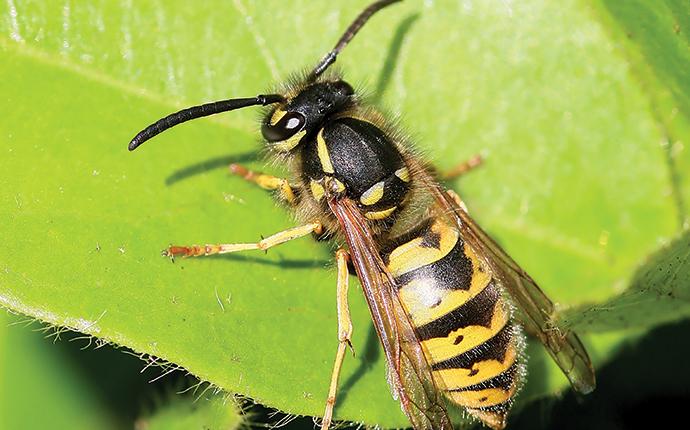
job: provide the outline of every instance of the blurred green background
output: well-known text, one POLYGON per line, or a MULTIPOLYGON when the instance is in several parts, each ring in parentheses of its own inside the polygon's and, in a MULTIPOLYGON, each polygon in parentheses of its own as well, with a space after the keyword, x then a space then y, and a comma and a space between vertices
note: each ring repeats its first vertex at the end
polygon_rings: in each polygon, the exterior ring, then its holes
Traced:
MULTIPOLYGON (((304 239, 269 252, 171 263, 157 254, 168 244, 250 241, 292 225, 291 217, 262 191, 226 174, 230 161, 284 175, 279 166, 263 165, 255 111, 240 111, 178 127, 130 155, 125 145, 137 130, 169 112, 206 101, 259 94, 321 58, 368 0, 334 2, 221 0, 200 3, 148 1, 53 2, 9 0, 0 5, 0 180, 0 238, 0 305, 16 314, 0 323, 0 429, 39 428, 229 428, 244 423, 282 422, 271 408, 307 416, 321 414, 336 345, 333 246, 304 239), (261 402, 240 419, 229 392, 261 402)), ((690 300, 689 239, 687 234, 690 115, 690 5, 683 1, 602 0, 454 1, 406 1, 376 16, 337 61, 345 76, 412 135, 422 155, 443 170, 479 152, 486 162, 475 173, 446 185, 459 191, 474 215, 559 305, 559 321, 582 334, 598 370, 599 389, 585 399, 576 399, 539 345, 529 344, 529 377, 510 421, 511 428, 624 428, 652 410, 675 410, 690 398, 686 364, 690 300)), ((404 427, 407 422, 386 386, 383 362, 361 293, 351 289, 356 357, 346 359, 336 417, 386 427, 404 427)), ((313 425, 309 417, 291 422, 297 428, 313 425)))

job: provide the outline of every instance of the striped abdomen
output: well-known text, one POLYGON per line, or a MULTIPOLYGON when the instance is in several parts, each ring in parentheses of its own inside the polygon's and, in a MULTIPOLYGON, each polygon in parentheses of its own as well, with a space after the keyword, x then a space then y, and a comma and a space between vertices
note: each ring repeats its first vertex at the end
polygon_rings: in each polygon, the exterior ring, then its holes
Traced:
POLYGON ((395 241, 395 247, 382 255, 399 288, 399 296, 409 315, 430 365, 436 384, 448 397, 493 428, 502 428, 513 397, 519 384, 523 371, 520 358, 522 345, 520 330, 511 322, 511 308, 502 296, 500 287, 494 282, 489 271, 459 236, 458 229, 441 219, 429 219, 412 233, 395 241))

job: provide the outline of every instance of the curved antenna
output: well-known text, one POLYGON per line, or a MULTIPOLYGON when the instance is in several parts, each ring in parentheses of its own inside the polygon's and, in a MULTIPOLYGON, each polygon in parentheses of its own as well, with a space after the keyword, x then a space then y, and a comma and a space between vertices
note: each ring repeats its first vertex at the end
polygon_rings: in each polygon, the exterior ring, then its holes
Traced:
POLYGON ((247 98, 229 99, 200 105, 184 109, 163 118, 150 125, 138 133, 130 142, 128 148, 132 151, 151 138, 172 127, 190 120, 223 112, 239 109, 250 106, 271 104, 284 101, 284 97, 277 94, 270 94, 268 95, 259 95, 253 98, 247 98))
POLYGON ((399 2, 403 0, 378 0, 371 4, 359 14, 357 18, 353 21, 339 40, 333 50, 326 54, 309 75, 308 80, 313 81, 319 76, 331 65, 335 62, 338 54, 354 37, 370 18, 378 11, 394 3, 399 2))

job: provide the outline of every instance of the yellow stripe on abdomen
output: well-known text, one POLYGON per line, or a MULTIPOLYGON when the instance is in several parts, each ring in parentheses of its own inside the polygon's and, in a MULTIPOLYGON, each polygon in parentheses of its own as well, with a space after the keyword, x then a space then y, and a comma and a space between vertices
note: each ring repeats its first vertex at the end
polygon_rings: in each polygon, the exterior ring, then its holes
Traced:
POLYGON ((508 402, 515 393, 517 386, 515 383, 508 389, 496 388, 487 388, 475 391, 464 391, 450 392, 446 394, 451 400, 460 405, 470 408, 477 408, 494 406, 508 402))
POLYGON ((429 220, 390 252, 382 255, 395 279, 400 299, 409 316, 430 366, 435 383, 454 402, 467 408, 470 413, 499 424, 503 421, 519 383, 524 367, 520 360, 522 346, 519 329, 511 323, 511 308, 502 295, 502 288, 492 276, 488 267, 463 240, 457 227, 439 218, 429 220))
POLYGON ((428 353, 432 362, 441 362, 468 351, 486 342, 495 335, 508 323, 510 316, 510 312, 504 305, 502 301, 498 301, 495 307, 488 327, 477 325, 473 325, 466 327, 462 327, 452 331, 446 337, 437 337, 426 340, 421 343, 428 353))
POLYGON ((388 270, 394 277, 398 277, 404 274, 427 265, 432 264, 438 261, 448 254, 458 242, 459 232, 454 228, 443 222, 436 221, 422 235, 407 242, 399 246, 392 251, 389 256, 388 270))
POLYGON ((489 359, 473 363, 470 368, 457 368, 437 370, 433 371, 433 376, 445 390, 454 390, 466 388, 481 383, 498 376, 507 371, 514 365, 518 357, 517 351, 515 345, 509 345, 503 359, 489 359))

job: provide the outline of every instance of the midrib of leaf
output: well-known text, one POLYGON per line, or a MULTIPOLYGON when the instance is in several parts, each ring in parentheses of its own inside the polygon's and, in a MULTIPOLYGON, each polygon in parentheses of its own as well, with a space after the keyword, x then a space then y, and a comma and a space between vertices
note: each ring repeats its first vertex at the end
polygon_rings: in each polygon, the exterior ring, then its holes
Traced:
MULTIPOLYGON (((638 43, 630 41, 626 36, 626 30, 616 17, 609 13, 603 4, 591 8, 594 19, 602 23, 601 28, 614 40, 621 40, 620 49, 615 50, 628 65, 633 81, 637 83, 641 92, 646 95, 649 103, 649 111, 653 119, 665 141, 660 147, 663 152, 672 198, 679 230, 685 225, 687 214, 682 189, 682 175, 678 168, 673 152, 673 142, 680 140, 680 136, 676 134, 675 129, 670 123, 671 115, 663 115, 663 92, 655 89, 666 89, 659 71, 655 70, 648 62, 644 61, 645 55, 638 43)), ((660 0, 655 5, 664 7, 668 13, 676 19, 675 12, 660 0)), ((670 98, 678 104, 682 103, 674 97, 673 92, 669 90, 670 98)), ((682 108, 678 113, 683 116, 682 108)))
MULTIPOLYGON (((193 103, 183 101, 175 102, 159 94, 116 78, 99 70, 87 67, 80 63, 74 61, 67 55, 58 55, 36 48, 25 42, 19 42, 8 39, 0 35, 0 51, 10 51, 47 66, 66 70, 89 80, 118 90, 126 94, 141 98, 143 100, 164 106, 166 112, 171 112, 188 107, 193 103)), ((254 133, 255 127, 245 121, 230 124, 229 121, 216 116, 211 116, 206 119, 228 129, 250 134, 254 133)))

